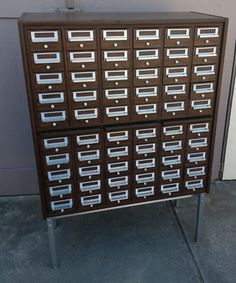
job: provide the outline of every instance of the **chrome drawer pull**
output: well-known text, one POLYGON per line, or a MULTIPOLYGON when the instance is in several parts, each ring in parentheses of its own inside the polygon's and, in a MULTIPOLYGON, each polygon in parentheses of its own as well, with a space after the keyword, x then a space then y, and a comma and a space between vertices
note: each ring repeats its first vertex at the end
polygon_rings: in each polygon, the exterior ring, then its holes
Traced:
POLYGON ((39 93, 38 95, 40 104, 44 104, 57 103, 63 103, 65 101, 64 98, 64 92, 58 92, 54 93, 39 93))
POLYGON ((185 184, 185 185, 188 190, 192 190, 199 189, 203 188, 203 179, 199 179, 201 180, 186 181, 185 184))
POLYGON ((109 117, 114 117, 127 116, 128 114, 128 106, 120 106, 116 107, 106 107, 106 115, 109 117))
POLYGON ((107 138, 109 142, 120 141, 124 140, 128 140, 128 131, 117 131, 119 132, 115 132, 107 133, 107 138))
POLYGON ((140 184, 140 183, 144 183, 153 182, 155 181, 155 173, 153 172, 151 173, 139 174, 135 175, 135 178, 136 182, 140 184))
POLYGON ((167 112, 180 111, 184 111, 185 109, 185 104, 184 106, 185 102, 183 101, 179 102, 172 102, 164 103, 164 110, 167 112))
POLYGON ((71 199, 65 199, 67 200, 63 200, 55 201, 51 202, 51 207, 52 211, 56 211, 61 210, 62 213, 64 211, 64 209, 68 209, 72 208, 73 204, 73 200, 71 199))
POLYGON ((216 49, 216 47, 196 47, 196 53, 195 51, 196 56, 201 57, 213 57, 217 56, 216 49))
POLYGON ((128 51, 118 50, 120 51, 104 51, 104 61, 110 62, 123 61, 127 61, 128 59, 128 51))
POLYGON ((174 192, 178 192, 179 190, 179 183, 174 183, 172 184, 167 184, 161 185, 161 190, 163 193, 167 193, 170 194, 174 192))
POLYGON ((136 59, 139 60, 155 60, 159 59, 159 50, 157 49, 146 49, 142 50, 136 50, 136 59))
POLYGON ((103 40, 108 41, 120 41, 127 40, 127 30, 120 30, 117 29, 113 30, 103 30, 103 40))
POLYGON ((202 152, 198 153, 191 153, 187 155, 187 158, 189 162, 197 162, 206 161, 206 152, 202 152))
POLYGON ((46 64, 55 63, 59 63, 61 62, 60 57, 60 53, 58 52, 50 52, 48 53, 33 53, 34 63, 37 64, 46 64))
POLYGON ((136 96, 139 97, 153 97, 158 95, 158 91, 157 87, 144 87, 138 88, 137 86, 136 91, 136 96))
POLYGON ((188 28, 171 28, 170 30, 170 27, 167 31, 167 38, 172 39, 186 39, 190 38, 190 29, 188 28))
POLYGON ((115 201, 119 202, 119 201, 128 199, 128 191, 121 191, 119 192, 113 192, 109 193, 109 199, 111 202, 115 202, 115 201))
POLYGON ((138 115, 142 115, 151 114, 157 113, 157 105, 155 104, 146 104, 142 105, 137 105, 135 106, 136 112, 138 115))
POLYGON ((32 42, 36 43, 45 42, 57 42, 58 40, 58 32, 56 31, 31 31, 31 38, 32 42))
POLYGON ((67 184, 69 185, 65 185, 55 186, 49 187, 49 192, 51 197, 61 196, 61 197, 67 194, 71 194, 72 192, 72 188, 71 184, 67 184))
POLYGON ((113 163, 108 164, 108 170, 110 173, 114 173, 124 171, 128 171, 128 160, 127 162, 123 162, 113 163))
POLYGON ((212 83, 202 83, 198 84, 193 84, 193 91, 196 93, 207 93, 214 92, 214 84, 212 83))
POLYGON ((69 153, 67 153, 63 154, 51 155, 46 156, 46 162, 48 166, 52 165, 61 164, 65 164, 69 162, 69 153))
POLYGON ((135 189, 135 193, 137 197, 142 197, 146 198, 145 197, 154 195, 154 186, 150 186, 152 187, 144 187, 135 189))
POLYGON ((166 56, 170 59, 186 58, 190 57, 188 55, 188 48, 168 48, 166 51, 166 56))
POLYGON ((76 140, 78 145, 85 145, 98 144, 99 142, 99 134, 91 134, 89 135, 80 135, 76 136, 76 140))
POLYGON ((49 181, 53 181, 65 179, 69 179, 71 176, 71 171, 70 169, 67 169, 63 170, 49 171, 47 172, 49 181))
POLYGON ((168 136, 171 135, 179 135, 183 134, 183 126, 181 125, 176 125, 174 126, 168 126, 163 128, 163 131, 164 135, 168 136))
POLYGON ((182 148, 182 142, 181 140, 179 141, 173 141, 167 142, 163 142, 163 150, 166 151, 170 151, 181 150, 182 148))
POLYGON ((92 206, 98 204, 102 203, 101 202, 101 194, 97 195, 87 196, 81 197, 81 205, 84 206, 92 206))
POLYGON ((93 119, 99 118, 98 117, 98 112, 97 108, 92 108, 94 109, 82 109, 74 110, 74 115, 76 120, 93 119))
POLYGON ((121 176, 123 177, 109 178, 108 181, 109 187, 115 187, 124 186, 128 185, 128 176, 121 176))
POLYGON ((95 52, 93 51, 87 51, 85 52, 71 52, 69 53, 70 61, 70 62, 75 63, 82 63, 91 62, 95 62, 95 52))
POLYGON ((203 28, 197 28, 197 37, 202 38, 212 38, 219 37, 219 28, 217 27, 207 27, 203 28))
POLYGON ((105 89, 105 97, 108 99, 121 99, 128 98, 128 89, 126 88, 122 89, 105 89))
POLYGON ((123 146, 125 147, 119 147, 109 148, 107 149, 107 153, 109 157, 114 157, 127 156, 128 154, 128 146, 123 146))
POLYGON ((136 39, 141 40, 156 40, 160 38, 159 35, 159 29, 140 29, 136 30, 136 39))
POLYGON ((169 77, 183 77, 187 76, 187 67, 169 67, 171 68, 166 68, 166 76, 169 77))
POLYGON ((78 170, 79 174, 81 177, 93 175, 99 175, 101 170, 100 169, 100 165, 97 165, 93 166, 79 167, 78 170))
POLYGON ((39 74, 36 74, 36 78, 37 84, 41 85, 42 84, 59 84, 63 82, 62 75, 62 73, 43 73, 39 74))
POLYGON ((194 66, 194 74, 198 76, 207 75, 214 75, 215 73, 215 65, 203 65, 199 66, 194 66))
POLYGON ((136 168, 138 169, 151 168, 155 167, 155 158, 151 158, 153 159, 146 159, 140 160, 136 160, 136 168))
POLYGON ((100 157, 100 150, 91 150, 89 151, 84 151, 78 152, 78 160, 81 161, 85 161, 98 160, 100 157))
POLYGON ((113 81, 128 80, 128 70, 115 70, 113 71, 105 71, 105 79, 108 81, 113 81))
POLYGON ((196 139, 191 139, 188 141, 188 145, 192 148, 204 147, 208 146, 207 139, 208 138, 198 138, 196 139))
POLYGON ((74 83, 91 82, 95 82, 96 80, 96 73, 95 71, 93 72, 81 72, 71 73, 71 78, 73 82, 74 83))
POLYGON ((154 69, 137 69, 136 72, 136 78, 139 79, 152 79, 160 77, 158 75, 158 69, 156 68, 154 69))
POLYGON ((180 178, 180 169, 175 169, 177 170, 172 170, 162 171, 162 173, 161 174, 163 179, 166 180, 170 180, 180 178))
POLYGON ((168 165, 173 165, 180 164, 181 162, 181 155, 175 155, 171 156, 166 156, 162 157, 162 162, 165 166, 168 165))
POLYGON ((99 180, 94 180, 96 181, 83 182, 79 183, 80 192, 81 191, 83 192, 88 191, 92 191, 101 189, 101 181, 99 180))
POLYGON ((182 85, 165 85, 165 94, 170 95, 186 94, 186 85, 184 84, 182 85))
POLYGON ((156 128, 148 128, 146 129, 140 129, 136 130, 136 136, 138 139, 142 139, 153 138, 157 137, 156 128))
POLYGON ((156 152, 156 148, 155 144, 144 144, 140 145, 136 145, 136 153, 141 154, 154 153, 156 152))
POLYGON ((209 132, 209 123, 201 123, 197 124, 190 124, 190 132, 193 133, 209 132))
POLYGON ((73 91, 73 99, 75 102, 79 102, 96 101, 97 99, 97 91, 95 90, 90 90, 88 91, 73 91))
POLYGON ((47 149, 56 148, 67 147, 68 145, 68 138, 66 137, 61 137, 57 138, 52 138, 44 139, 44 147, 47 149))
POLYGON ((190 177, 204 176, 206 174, 205 171, 205 166, 201 166, 203 167, 197 167, 187 168, 187 176, 190 177))
POLYGON ((94 34, 93 30, 70 30, 66 32, 68 33, 68 39, 70 42, 79 41, 79 42, 84 41, 94 41, 94 34))
POLYGON ((45 123, 52 122, 61 121, 65 121, 66 119, 66 112, 64 111, 52 111, 48 112, 42 112, 40 113, 41 119, 41 121, 45 123))
POLYGON ((204 109, 208 109, 211 108, 211 100, 209 99, 207 100, 195 100, 191 101, 191 105, 194 110, 204 109))

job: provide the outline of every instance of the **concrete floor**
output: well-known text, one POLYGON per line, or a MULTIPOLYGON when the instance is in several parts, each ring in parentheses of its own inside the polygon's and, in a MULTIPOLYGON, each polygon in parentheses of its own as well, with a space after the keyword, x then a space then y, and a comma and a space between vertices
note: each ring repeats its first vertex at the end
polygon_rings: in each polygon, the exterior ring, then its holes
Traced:
POLYGON ((96 283, 191 283, 199 282, 220 283, 236 283, 236 277, 236 182, 220 182, 213 185, 211 194, 205 197, 204 206, 204 220, 202 224, 201 239, 200 243, 193 242, 196 205, 196 197, 180 201, 177 211, 179 218, 177 218, 171 206, 168 202, 105 212, 58 220, 58 225, 56 229, 56 241, 60 266, 56 271, 51 268, 48 250, 48 242, 46 224, 42 219, 40 204, 38 196, 0 198, 0 282, 7 283, 49 282, 96 283))

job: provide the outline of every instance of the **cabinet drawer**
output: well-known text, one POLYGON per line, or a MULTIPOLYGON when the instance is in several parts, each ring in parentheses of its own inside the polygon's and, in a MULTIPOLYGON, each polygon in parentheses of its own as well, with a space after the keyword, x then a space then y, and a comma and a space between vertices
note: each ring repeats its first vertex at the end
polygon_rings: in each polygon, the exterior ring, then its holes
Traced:
POLYGON ((191 179, 193 180, 199 178, 205 178, 207 174, 207 166, 196 166, 192 167, 189 167, 185 169, 185 173, 186 179, 191 180, 191 179))
POLYGON ((49 71, 53 72, 58 71, 63 71, 64 67, 63 62, 63 58, 61 52, 33 52, 32 54, 31 52, 32 71, 35 72, 45 72, 49 71))
POLYGON ((124 146, 114 147, 110 147, 106 148, 106 158, 107 162, 116 162, 123 161, 129 159, 130 159, 131 154, 130 149, 131 151, 130 146, 126 145, 124 146))
POLYGON ((193 60, 193 64, 206 64, 217 63, 219 59, 219 47, 217 46, 206 46, 204 47, 194 47, 193 60))
POLYGON ((135 87, 134 90, 134 102, 135 104, 142 103, 155 102, 159 100, 160 93, 159 86, 152 86, 148 87, 135 87))
POLYGON ((121 29, 105 29, 101 30, 101 48, 104 49, 121 49, 125 48, 129 49, 131 45, 131 30, 127 29, 119 28, 121 29))
POLYGON ((154 68, 150 69, 136 69, 135 71, 134 82, 134 86, 146 86, 144 85, 150 86, 160 84, 161 80, 161 76, 159 68, 154 68))
POLYGON ((33 86, 35 90, 40 91, 52 91, 52 92, 56 91, 60 91, 64 89, 65 89, 65 84, 64 73, 60 73, 62 72, 58 73, 39 73, 33 74, 33 86))
POLYGON ((98 130, 96 131, 86 132, 80 133, 75 136, 75 146, 78 147, 79 150, 84 150, 97 149, 102 147, 103 143, 101 132, 98 130))
POLYGON ((157 120, 155 119, 159 118, 159 110, 158 108, 159 104, 157 103, 144 103, 146 104, 135 105, 135 107, 133 117, 134 120, 142 120, 140 121, 149 120, 157 120))
POLYGON ((163 93, 162 98, 163 101, 168 101, 172 102, 174 101, 178 101, 182 100, 182 101, 187 99, 189 94, 189 88, 188 84, 174 84, 172 85, 164 85, 163 93))
POLYGON ((108 195, 108 202, 112 203, 112 204, 116 203, 120 204, 118 203, 123 203, 128 201, 129 200, 131 196, 130 195, 130 191, 128 190, 120 190, 122 191, 113 192, 109 192, 108 195))
POLYGON ((107 177, 116 177, 122 175, 128 175, 131 169, 131 165, 130 161, 125 160, 127 161, 123 161, 108 163, 106 165, 106 171, 107 177))
POLYGON ((192 74, 191 79, 194 82, 209 81, 216 80, 217 76, 217 66, 213 64, 211 65, 201 65, 193 66, 192 74))
POLYGON ((160 173, 160 179, 162 184, 166 182, 170 182, 174 181, 173 182, 177 181, 182 180, 183 174, 183 169, 181 168, 175 168, 177 169, 165 170, 161 170, 160 173))
POLYGON ((185 180, 184 185, 186 190, 187 189, 189 191, 193 191, 202 190, 206 189, 206 179, 204 178, 196 178, 198 179, 190 180, 185 180))
POLYGON ((124 105, 129 105, 130 103, 130 89, 128 88, 117 88, 112 89, 104 89, 103 92, 103 103, 105 106, 124 105))
POLYGON ((99 122, 100 124, 100 109, 98 108, 81 108, 79 109, 73 109, 73 122, 75 125, 79 124, 80 126, 97 125, 99 122))
POLYGON ((163 167, 172 169, 173 168, 180 168, 178 167, 183 166, 183 162, 184 162, 182 154, 170 155, 169 155, 166 154, 161 156, 161 166, 163 167))
POLYGON ((101 191, 102 187, 102 181, 100 179, 96 179, 96 180, 81 182, 78 183, 80 192, 83 194, 94 193, 99 193, 97 192, 101 191))
POLYGON ((47 191, 48 197, 52 198, 53 199, 62 199, 70 197, 73 191, 71 182, 70 184, 66 184, 57 186, 51 186, 47 187, 47 191))
POLYGON ((222 27, 221 25, 219 25, 214 26, 209 26, 195 27, 195 37, 194 44, 195 46, 208 45, 218 45, 221 43, 222 31, 222 27))
POLYGON ((164 65, 167 66, 189 65, 191 62, 192 52, 191 48, 165 48, 165 52, 164 65))
POLYGON ((212 95, 214 94, 216 90, 215 89, 216 85, 215 82, 206 82, 204 83, 192 83, 191 86, 191 95, 193 96, 205 98, 205 96, 202 96, 202 94, 205 95, 211 94, 212 95))
POLYGON ((213 106, 213 100, 211 99, 201 99, 196 100, 192 100, 190 101, 190 105, 189 114, 201 116, 202 115, 211 115, 214 107, 213 106))
POLYGON ((209 136, 210 132, 211 132, 210 125, 210 120, 206 120, 206 121, 197 122, 195 123, 191 123, 188 125, 187 136, 187 137, 191 138, 200 137, 204 137, 209 136))
POLYGON ((115 106, 105 107, 104 110, 104 118, 103 120, 105 123, 116 122, 116 123, 128 121, 130 120, 129 106, 125 105, 126 106, 120 105, 122 106, 115 106))
POLYGON ((205 151, 201 151, 203 152, 191 152, 186 154, 186 157, 185 166, 190 166, 199 165, 197 166, 205 165, 208 160, 208 153, 205 151))
POLYGON ((83 166, 79 166, 77 169, 79 180, 84 181, 89 180, 87 181, 94 179, 92 180, 99 178, 100 175, 101 177, 102 171, 102 166, 99 164, 95 165, 83 166))
POLYGON ((169 124, 165 123, 162 128, 162 134, 161 139, 166 141, 170 140, 185 139, 186 129, 186 128, 185 124, 182 124, 182 122, 177 123, 179 124, 169 124))
POLYGON ((157 183, 157 176, 156 172, 149 172, 147 173, 135 174, 134 177, 134 182, 135 186, 144 187, 142 186, 152 185, 157 183))
POLYGON ((186 144, 186 148, 187 152, 190 152, 205 151, 209 150, 210 145, 209 138, 207 137, 200 137, 196 138, 191 138, 187 140, 186 144))
POLYGON ((35 51, 49 51, 60 50, 62 49, 61 38, 61 34, 59 30, 49 29, 45 30, 34 30, 28 31, 28 38, 29 46, 30 50, 35 51))
POLYGON ((38 112, 38 118, 37 122, 39 127, 42 128, 53 128, 69 126, 68 117, 68 112, 65 110, 58 110, 54 111, 42 111, 38 112))
POLYGON ((134 68, 145 68, 156 67, 160 65, 161 63, 162 56, 161 51, 160 49, 138 49, 140 50, 135 50, 134 55, 134 68))
POLYGON ((71 141, 69 137, 67 136, 58 136, 54 137, 42 137, 41 141, 42 143, 42 150, 48 154, 55 154, 65 152, 69 152, 69 148, 71 147, 71 141))
POLYGON ((92 29, 72 29, 70 30, 65 30, 66 46, 67 49, 72 50, 90 50, 88 49, 94 50, 92 49, 97 49, 96 32, 96 30, 92 29))
POLYGON ((90 70, 94 70, 98 69, 97 54, 97 52, 95 51, 73 51, 67 53, 68 70, 71 71, 77 71, 90 70))
POLYGON ((87 107, 90 108, 94 108, 99 106, 99 99, 98 90, 84 90, 82 91, 74 91, 71 93, 72 101, 73 105, 79 108, 83 108, 87 107))
POLYGON ((163 141, 162 143, 162 147, 161 149, 163 154, 175 154, 182 153, 183 149, 184 151, 185 142, 182 140, 175 140, 171 141, 163 141))
POLYGON ((68 165, 71 161, 71 156, 69 152, 64 152, 66 153, 49 154, 45 155, 44 158, 44 165, 47 170, 62 169, 60 168, 67 166, 68 168, 68 165))
POLYGON ((174 27, 172 28, 166 28, 165 31, 165 46, 168 47, 182 47, 191 46, 193 43, 193 29, 189 27, 174 28, 174 27))
POLYGON ((183 183, 180 182, 168 182, 170 183, 161 184, 161 186, 160 190, 162 194, 166 194, 171 195, 179 192, 181 188, 181 184, 183 183))
POLYGON ((135 197, 141 199, 139 200, 144 199, 148 199, 153 197, 156 193, 156 187, 154 186, 145 186, 143 187, 136 188, 134 189, 135 193, 135 197))
POLYGON ((98 76, 97 71, 88 71, 84 72, 71 72, 69 76, 70 78, 70 86, 72 90, 76 90, 85 89, 83 90, 90 89, 94 89, 98 88, 98 76))
POLYGON ((130 176, 127 175, 123 175, 121 176, 109 178, 107 178, 107 188, 108 190, 123 189, 128 189, 130 186, 130 176))
POLYGON ((36 105, 38 110, 58 110, 65 109, 67 108, 66 97, 64 91, 61 91, 57 92, 36 92, 34 96, 36 105))
POLYGON ((131 85, 130 71, 126 69, 127 70, 111 70, 103 71, 103 88, 123 87, 127 87, 131 85))
POLYGON ((107 128, 107 131, 105 135, 105 145, 108 146, 113 146, 124 145, 131 144, 132 143, 132 139, 131 130, 108 130, 107 128))
POLYGON ((144 28, 146 29, 141 28, 139 29, 134 29, 134 48, 151 48, 160 47, 162 44, 162 30, 159 28, 144 28))
POLYGON ((72 171, 70 168, 65 168, 67 169, 60 169, 47 171, 47 181, 53 185, 54 184, 59 185, 63 182, 61 181, 69 181, 71 179, 72 171))
POLYGON ((183 117, 187 115, 187 106, 185 101, 177 101, 175 102, 167 102, 163 103, 162 116, 162 117, 167 118, 179 117, 183 117))
POLYGON ((94 165, 96 165, 101 162, 103 154, 103 150, 100 148, 96 148, 98 149, 80 150, 79 149, 76 153, 77 158, 77 162, 79 166, 94 165))
POLYGON ((151 127, 151 125, 150 125, 147 127, 139 128, 134 130, 134 144, 139 143, 148 143, 159 142, 160 130, 159 126, 151 127))
POLYGON ((90 210, 92 208, 96 209, 98 207, 102 205, 104 201, 103 202, 103 198, 101 194, 92 194, 94 195, 85 196, 81 196, 80 199, 80 205, 81 209, 86 210, 90 210))
POLYGON ((147 158, 143 159, 138 159, 134 161, 134 166, 133 164, 134 172, 134 173, 139 174, 149 172, 156 171, 159 165, 156 158, 147 158))
POLYGON ((108 51, 103 51, 102 54, 102 68, 105 69, 129 69, 131 66, 130 50, 110 50, 108 51))
POLYGON ((51 201, 50 204, 50 214, 57 214, 73 213, 74 207, 73 199, 71 198, 67 199, 62 199, 64 200, 51 201))
POLYGON ((163 81, 165 84, 180 83, 186 83, 189 81, 190 75, 190 71, 188 66, 183 66, 179 67, 166 67, 164 70, 164 74, 163 81))
POLYGON ((152 143, 148 144, 136 144, 134 147, 134 157, 139 159, 144 158, 149 158, 157 156, 157 144, 155 143, 152 143))

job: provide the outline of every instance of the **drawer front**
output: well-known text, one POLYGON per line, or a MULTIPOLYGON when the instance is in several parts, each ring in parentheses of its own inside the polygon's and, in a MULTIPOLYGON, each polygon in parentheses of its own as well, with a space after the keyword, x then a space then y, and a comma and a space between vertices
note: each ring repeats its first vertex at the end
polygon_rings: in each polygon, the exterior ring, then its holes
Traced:
POLYGON ((160 128, 158 124, 158 126, 154 126, 148 125, 150 126, 146 126, 134 129, 133 135, 134 139, 134 144, 138 144, 153 143, 158 143, 160 139, 160 128))
POLYGON ((106 149, 106 158, 107 162, 116 162, 123 161, 127 160, 131 158, 131 146, 129 145, 124 145, 126 146, 108 147, 106 149))
POLYGON ((109 70, 103 71, 103 88, 116 88, 129 87, 131 83, 130 71, 127 69, 123 70, 109 70))
POLYGON ((161 147, 161 152, 164 154, 178 154, 183 152, 185 148, 185 144, 184 140, 175 140, 171 141, 163 141, 161 147))
POLYGON ((165 48, 165 52, 164 63, 165 66, 175 66, 181 65, 179 66, 189 65, 191 62, 192 53, 192 49, 188 47, 184 47, 186 48, 165 48))
POLYGON ((213 64, 218 62, 220 54, 219 51, 219 47, 217 46, 206 46, 202 47, 198 46, 200 47, 194 47, 193 60, 193 64, 213 64))
POLYGON ((190 77, 190 70, 188 66, 182 66, 178 67, 168 67, 164 68, 164 72, 163 81, 165 84, 179 83, 178 84, 182 83, 186 83, 189 81, 190 77))
POLYGON ((129 69, 131 66, 130 50, 108 50, 106 51, 102 51, 102 68, 105 69, 129 69))
POLYGON ((209 150, 210 144, 210 138, 208 137, 200 137, 196 138, 191 138, 187 140, 186 145, 186 151, 188 152, 192 152, 205 151, 209 150))
POLYGON ((159 118, 159 104, 157 103, 146 103, 144 104, 138 104, 134 106, 134 110, 133 117, 134 120, 142 120, 140 121, 149 120, 155 120, 159 118))
POLYGON ((141 201, 143 201, 143 199, 152 199, 156 194, 156 186, 154 185, 149 185, 151 186, 147 186, 137 187, 139 188, 135 187, 134 189, 135 197, 136 198, 141 201))
MULTIPOLYGON (((184 163, 183 156, 182 154, 165 154, 161 156, 161 166, 162 168, 167 168, 172 169, 182 167, 184 163)), ((162 169, 164 170, 166 169, 162 169)))
POLYGON ((191 79, 193 82, 197 82, 212 81, 216 80, 217 76, 217 65, 213 64, 209 65, 194 65, 192 71, 191 79))
POLYGON ((101 36, 101 48, 104 49, 122 49, 124 48, 129 49, 131 45, 131 30, 129 29, 119 28, 121 29, 106 29, 100 30, 101 36))
POLYGON ((179 28, 171 27, 165 29, 165 46, 168 47, 181 47, 192 46, 193 42, 193 29, 189 27, 183 27, 179 28))
POLYGON ((160 69, 158 68, 154 68, 150 69, 137 69, 135 70, 134 81, 134 86, 151 86, 155 85, 160 84, 161 80, 161 76, 160 69))
POLYGON ((132 90, 134 90, 133 100, 134 98, 134 103, 136 104, 141 103, 139 104, 144 103, 157 102, 160 98, 160 87, 158 86, 151 86, 149 87, 136 87, 132 90))
POLYGON ((213 26, 207 26, 195 27, 195 35, 194 44, 195 46, 210 45, 208 46, 214 45, 218 45, 221 43, 222 33, 222 26, 220 25, 217 25, 213 26))
POLYGON ((50 201, 48 205, 48 209, 49 213, 51 216, 74 213, 75 211, 75 204, 73 199, 71 198, 66 198, 62 200, 60 200, 50 201))
POLYGON ((73 124, 76 125, 82 126, 86 126, 90 125, 90 126, 99 124, 101 122, 100 119, 100 109, 98 108, 75 108, 77 109, 73 109, 73 124))
POLYGON ((185 168, 185 180, 192 180, 200 178, 206 178, 207 174, 207 169, 208 169, 206 165, 202 166, 193 166, 185 168))
POLYGON ((178 140, 185 139, 186 133, 186 125, 181 122, 175 124, 165 123, 163 126, 161 130, 161 140, 163 141, 178 140))
POLYGON ((211 99, 200 99, 196 100, 191 100, 189 104, 189 114, 192 115, 199 115, 197 116, 206 115, 211 115, 214 107, 214 101, 211 99))
POLYGON ((59 91, 57 92, 35 92, 33 96, 34 96, 34 100, 37 107, 37 109, 42 110, 49 110, 49 109, 53 110, 66 109, 67 107, 67 98, 64 91, 59 91))
POLYGON ((157 156, 157 152, 158 148, 156 143, 147 143, 145 144, 136 144, 134 147, 134 157, 137 159, 147 158, 151 158, 157 156))
POLYGON ((191 84, 191 98, 192 100, 203 99, 213 99, 215 96, 215 82, 208 82, 206 83, 195 83, 191 84))
POLYGON ((192 152, 186 153, 185 167, 186 166, 201 166, 206 164, 208 160, 208 152, 204 151, 201 151, 197 152, 192 152))
POLYGON ((211 131, 211 121, 208 119, 203 120, 205 121, 201 121, 193 123, 188 124, 187 133, 187 137, 190 138, 208 137, 210 135, 211 131))
POLYGON ((130 129, 123 130, 119 129, 116 130, 108 129, 105 132, 105 146, 109 146, 108 147, 112 146, 127 145, 132 143, 132 133, 130 129))
POLYGON ((74 189, 73 188, 72 183, 68 183, 66 184, 55 186, 46 186, 46 190, 47 198, 53 200, 60 200, 67 198, 71 198, 73 193, 74 193, 74 189))
POLYGON ((131 162, 127 160, 123 161, 107 163, 106 166, 106 173, 107 177, 117 177, 121 175, 128 175, 131 169, 131 162))
POLYGON ((130 103, 130 88, 113 88, 111 89, 104 89, 103 92, 103 104, 106 106, 125 105, 129 105, 130 103))
POLYGON ((159 163, 157 159, 155 158, 141 158, 143 159, 138 159, 134 160, 133 164, 134 172, 135 173, 139 174, 149 172, 156 171, 159 165, 159 163))
POLYGON ((111 191, 120 190, 129 189, 130 187, 131 182, 130 179, 131 179, 129 175, 122 174, 121 176, 107 178, 106 185, 107 191, 111 191))
POLYGON ((66 46, 67 49, 70 50, 90 50, 97 49, 96 30, 92 29, 67 29, 69 30, 65 30, 66 46))
POLYGON ((63 71, 64 67, 63 64, 63 60, 62 53, 59 51, 55 52, 32 52, 31 55, 31 59, 32 71, 35 72, 54 72, 63 71))
POLYGON ((167 183, 161 184, 160 188, 160 192, 164 195, 169 195, 169 196, 177 194, 181 191, 182 183, 183 182, 171 182, 167 183))
POLYGON ((101 208, 104 203, 104 196, 101 194, 93 194, 91 195, 86 196, 82 196, 79 198, 79 202, 80 210, 86 211, 87 210, 91 210, 101 208))
POLYGON ((41 146, 42 152, 43 152, 48 155, 49 154, 53 154, 68 153, 71 146, 71 140, 69 136, 58 136, 52 137, 42 136, 40 139, 41 146))
POLYGON ((154 49, 138 49, 134 51, 134 68, 145 68, 156 67, 160 65, 161 64, 162 56, 162 51, 158 48, 154 49))
POLYGON ((104 123, 111 123, 111 122, 115 123, 126 122, 130 120, 130 111, 129 106, 125 105, 120 105, 122 106, 113 106, 105 107, 104 110, 104 115, 103 119, 104 123))
POLYGON ((84 107, 90 108, 94 108, 99 106, 99 90, 81 90, 77 91, 73 91, 71 92, 72 102, 75 107, 82 108, 86 108, 84 107))
POLYGON ((73 72, 69 73, 70 83, 70 88, 73 90, 87 90, 94 89, 98 88, 98 72, 96 71, 87 71, 85 72, 73 72))
POLYGON ((152 185, 157 183, 158 179, 157 173, 154 170, 153 172, 149 172, 145 173, 137 174, 134 175, 134 185, 135 187, 152 186, 152 185))
POLYGON ((80 133, 76 134, 74 142, 75 144, 75 146, 78 151, 89 150, 95 150, 103 147, 103 138, 102 133, 98 130, 94 130, 96 131, 87 131, 83 132, 81 131, 80 133))
POLYGON ((185 189, 190 192, 193 191, 191 192, 202 190, 206 190, 206 187, 207 183, 205 178, 198 178, 194 180, 185 180, 184 185, 185 189))
POLYGON ((51 128, 64 127, 69 126, 68 116, 68 112, 64 109, 59 109, 61 110, 40 111, 38 113, 38 117, 37 122, 39 127, 41 128, 45 128, 49 129, 51 128))
POLYGON ((64 73, 60 72, 55 72, 57 73, 37 73, 32 75, 33 79, 33 86, 36 91, 40 91, 44 92, 49 91, 49 92, 60 91, 65 89, 65 84, 64 73))
POLYGON ((78 166, 83 166, 96 165, 100 163, 103 157, 103 148, 95 148, 97 149, 81 150, 77 150, 76 153, 77 162, 78 166))
POLYGON ((183 101, 187 99, 189 95, 189 85, 187 84, 165 84, 163 88, 162 100, 164 101, 168 101, 172 102, 177 101, 183 101))
POLYGON ((93 70, 97 70, 98 68, 98 61, 97 63, 98 58, 97 51, 71 51, 67 53, 68 70, 71 71, 76 71, 93 70))
POLYGON ((178 182, 182 180, 183 176, 183 170, 180 166, 180 168, 173 169, 163 170, 160 171, 160 181, 162 184, 170 182, 178 182))
POLYGON ((27 33, 28 40, 29 44, 29 47, 31 51, 48 51, 61 50, 62 48, 61 38, 61 34, 60 30, 55 29, 51 29, 43 30, 40 29, 36 30, 29 30, 27 33))
POLYGON ((187 109, 188 105, 187 105, 186 101, 177 101, 175 102, 164 102, 162 106, 162 118, 168 118, 183 117, 187 115, 187 109))
POLYGON ((107 194, 108 203, 113 205, 111 206, 113 206, 117 204, 124 204, 128 202, 131 198, 131 194, 129 190, 118 190, 120 191, 110 192, 107 194))
POLYGON ((138 29, 134 29, 134 48, 151 48, 160 47, 162 44, 162 29, 160 28, 147 28, 145 29, 142 28, 138 29))

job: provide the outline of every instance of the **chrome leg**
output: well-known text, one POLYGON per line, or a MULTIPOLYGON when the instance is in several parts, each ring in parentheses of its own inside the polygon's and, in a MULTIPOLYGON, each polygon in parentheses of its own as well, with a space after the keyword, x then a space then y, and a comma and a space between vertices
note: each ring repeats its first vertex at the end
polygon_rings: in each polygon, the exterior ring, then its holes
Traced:
POLYGON ((199 194, 198 196, 197 207, 196 221, 195 232, 195 241, 198 242, 199 242, 200 227, 202 218, 203 206, 203 198, 204 198, 203 194, 199 194))
POLYGON ((51 259, 52 265, 54 269, 56 269, 58 265, 56 250, 55 239, 54 228, 55 230, 55 220, 54 220, 51 218, 47 218, 47 224, 49 240, 49 244, 51 259))

